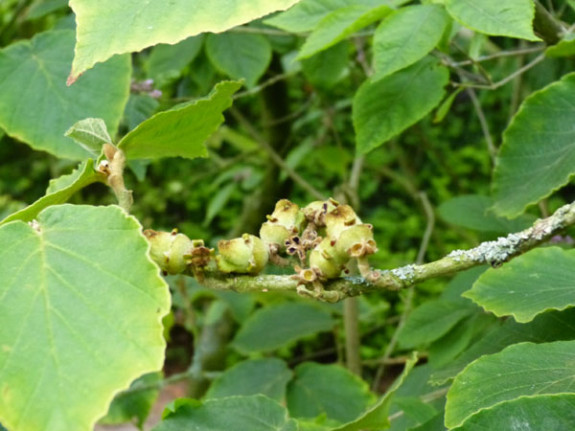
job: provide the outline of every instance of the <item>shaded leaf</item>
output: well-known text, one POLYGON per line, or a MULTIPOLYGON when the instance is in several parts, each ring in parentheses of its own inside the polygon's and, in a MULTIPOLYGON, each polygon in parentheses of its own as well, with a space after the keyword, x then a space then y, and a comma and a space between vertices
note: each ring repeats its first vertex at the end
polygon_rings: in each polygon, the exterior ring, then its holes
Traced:
POLYGON ((301 59, 309 57, 338 43, 357 31, 379 20, 390 13, 392 9, 386 5, 375 7, 360 5, 352 5, 332 12, 322 19, 308 38, 302 47, 297 58, 301 59))
POLYGON ((471 416, 483 410, 492 408, 504 402, 527 396, 568 393, 572 392, 575 379, 575 370, 572 365, 575 352, 575 341, 558 341, 544 344, 523 343, 510 346, 498 353, 481 357, 463 370, 455 379, 447 395, 445 425, 449 428, 460 426, 471 416))
POLYGON ((302 0, 288 10, 278 14, 275 16, 264 21, 267 24, 292 33, 304 32, 313 30, 319 22, 329 14, 337 9, 343 8, 351 5, 356 2, 350 0, 302 0))
POLYGON ((18 220, 29 222, 33 220, 44 209, 50 206, 66 203, 76 192, 93 183, 101 180, 101 176, 93 169, 94 161, 90 159, 81 164, 71 173, 50 181, 50 183, 45 195, 30 205, 10 215, 0 222, 0 226, 11 221, 18 220))
POLYGON ((522 213, 526 207, 536 203, 567 183, 575 170, 575 130, 572 126, 572 119, 575 114, 575 73, 571 73, 541 90, 533 93, 524 101, 520 109, 503 135, 503 143, 498 155, 494 173, 493 186, 495 201, 494 210, 501 216, 514 217, 522 213))
POLYGON ((548 247, 533 250, 512 260, 499 269, 489 269, 476 281, 471 290, 467 291, 463 295, 497 316, 512 315, 516 321, 523 323, 531 321, 536 315, 552 309, 561 310, 575 305, 575 250, 566 251, 558 247, 548 247))
POLYGON ((77 39, 74 61, 70 78, 71 83, 82 73, 97 63, 105 60, 116 54, 139 51, 147 47, 162 43, 173 44, 192 36, 207 32, 219 33, 276 11, 286 9, 299 0, 271 0, 246 3, 240 0, 213 0, 206 2, 202 0, 174 0, 167 4, 163 2, 146 3, 139 0, 101 0, 97 2, 89 0, 71 0, 70 4, 76 16, 77 28, 77 39))
POLYGON ((552 58, 565 57, 572 57, 575 53, 575 34, 567 34, 556 44, 548 47, 545 51, 545 55, 552 58))
POLYGON ((190 399, 179 399, 175 401, 174 410, 170 412, 164 412, 164 419, 152 431, 180 431, 185 430, 218 431, 243 430, 256 431, 297 431, 297 424, 293 419, 289 419, 285 408, 273 400, 262 395, 242 396, 212 399, 202 402, 190 399))
POLYGON ((415 64, 405 69, 376 82, 366 81, 359 89, 354 98, 352 111, 354 128, 356 133, 357 151, 361 153, 366 153, 378 147, 421 119, 440 103, 444 96, 444 86, 448 83, 449 75, 448 70, 431 57, 426 57, 415 64))
POLYGON ((445 0, 445 4, 449 13, 458 21, 468 28, 490 35, 514 37, 534 41, 540 40, 533 32, 533 28, 532 24, 535 12, 535 7, 532 0, 482 0, 479 2, 475 0, 445 0))
POLYGON ((65 136, 70 137, 94 156, 99 156, 103 146, 106 142, 112 144, 112 140, 107 130, 105 122, 101 119, 97 118, 88 118, 78 122, 65 132, 65 136))
POLYGON ((178 78, 181 74, 183 69, 196 58, 202 48, 204 39, 203 34, 195 37, 191 37, 173 45, 163 44, 156 45, 151 51, 145 66, 146 66, 148 76, 153 79, 156 85, 161 86, 174 79, 178 78))
POLYGON ((124 152, 129 159, 155 158, 180 156, 189 158, 206 157, 207 153, 204 143, 217 129, 224 119, 222 112, 232 104, 232 95, 242 86, 239 82, 225 81, 216 85, 210 95, 205 98, 179 105, 167 111, 160 112, 143 122, 122 138, 118 145, 124 152))
POLYGON ((247 88, 253 88, 267 68, 271 60, 272 53, 271 44, 263 35, 253 34, 221 33, 223 34, 211 34, 207 36, 206 43, 206 48, 207 56, 215 67, 223 73, 234 79, 245 79, 247 88))
POLYGON ((314 85, 320 88, 328 89, 332 87, 343 77, 348 65, 350 45, 348 41, 343 41, 309 58, 302 61, 302 66, 303 72, 307 79, 314 85))
POLYGON ((338 365, 325 365, 311 362, 307 362, 296 366, 294 379, 289 383, 287 393, 287 405, 291 416, 299 418, 313 418, 325 414, 327 418, 341 422, 345 422, 353 420, 366 410, 368 406, 373 400, 373 395, 370 391, 368 385, 363 381, 346 369, 338 365))
POLYGON ((293 302, 274 305, 270 305, 257 311, 242 325, 235 338, 233 344, 240 352, 247 353, 261 351, 270 351, 281 347, 286 344, 317 333, 332 330, 334 322, 329 313, 323 309, 310 304, 293 302))
POLYGON ((263 358, 243 361, 228 369, 212 383, 206 395, 206 398, 219 398, 238 395, 253 395, 260 394, 265 395, 277 401, 282 401, 285 397, 286 388, 288 381, 292 378, 292 373, 285 362, 279 359, 273 358, 263 358))
POLYGON ((442 6, 431 4, 404 7, 387 17, 378 27, 374 35, 373 48, 373 59, 374 75, 372 80, 376 81, 415 63, 430 52, 440 41, 449 21, 449 17, 442 6))
POLYGON ((529 227, 535 222, 536 218, 534 215, 526 214, 512 220, 495 215, 491 208, 494 203, 493 199, 487 196, 475 195, 466 195, 453 198, 441 204, 438 208, 439 215, 447 222, 455 225, 479 231, 502 233, 510 233, 520 231, 529 227))
POLYGON ((129 93, 131 71, 130 60, 128 56, 117 57, 102 65, 84 77, 72 88, 65 87, 66 78, 73 56, 74 33, 70 31, 49 31, 38 35, 28 41, 20 41, 0 50, 0 125, 9 135, 26 143, 36 149, 46 151, 59 157, 81 160, 93 155, 90 151, 63 135, 74 123, 89 117, 102 118, 113 135, 117 130, 129 93))
POLYGON ((55 431, 68 430, 91 431, 96 420, 105 414, 114 394, 127 387, 137 376, 162 368, 165 345, 162 333, 162 316, 168 312, 170 300, 168 288, 148 255, 148 244, 141 232, 141 225, 117 206, 101 207, 63 205, 48 208, 38 215, 37 222, 32 225, 18 221, 0 226, 0 243, 9 245, 0 251, 0 390, 0 420, 9 429, 24 431, 55 431), (139 271, 125 271, 136 267, 139 271))

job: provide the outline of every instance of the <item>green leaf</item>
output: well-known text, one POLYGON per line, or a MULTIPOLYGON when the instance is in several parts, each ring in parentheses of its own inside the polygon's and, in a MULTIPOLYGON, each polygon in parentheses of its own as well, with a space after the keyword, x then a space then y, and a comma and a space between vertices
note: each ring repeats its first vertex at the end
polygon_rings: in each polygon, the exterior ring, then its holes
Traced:
POLYGON ((466 317, 470 316, 475 311, 473 307, 465 306, 458 302, 453 302, 439 299, 428 301, 424 303, 412 312, 399 334, 398 340, 403 348, 412 348, 422 346, 430 343, 440 338, 466 317))
POLYGON ((442 101, 445 93, 444 88, 449 79, 449 73, 447 69, 440 65, 438 61, 430 57, 426 57, 410 67, 389 76, 376 82, 367 81, 360 87, 353 100, 353 123, 356 134, 357 148, 358 153, 366 153, 376 148, 414 124, 425 116, 442 101))
POLYGON ((575 395, 561 394, 563 395, 538 396, 533 398, 522 398, 500 404, 491 409, 480 412, 465 422, 463 426, 455 428, 454 431, 514 430, 522 431, 539 430, 571 430, 575 421, 575 395))
POLYGON ((151 117, 158 107, 160 102, 146 94, 131 94, 130 96, 124 112, 124 121, 129 131, 132 130, 144 121, 151 117))
POLYGON ((265 358, 243 361, 228 369, 212 383, 206 395, 207 398, 219 398, 240 395, 251 395, 262 394, 280 402, 284 399, 287 383, 292 378, 292 373, 285 362, 279 359, 273 358, 265 358))
POLYGON ((306 32, 313 30, 322 19, 335 10, 349 6, 355 3, 351 0, 302 0, 288 10, 264 21, 265 24, 273 26, 292 33, 306 32))
POLYGON ((65 84, 73 53, 74 35, 73 31, 51 31, 35 36, 32 40, 17 42, 0 51, 0 126, 11 136, 28 144, 35 149, 46 151, 59 157, 81 160, 91 156, 91 152, 64 135, 71 125, 88 117, 102 118, 112 134, 116 133, 129 93, 131 69, 129 56, 123 56, 112 59, 85 76, 72 88, 67 88, 65 84))
MULTIPOLYGON (((403 425, 407 425, 405 429, 410 429, 426 422, 435 416, 439 412, 436 408, 416 397, 403 397, 395 396, 393 400, 393 406, 399 409, 402 413, 398 421, 403 421, 403 425)), ((395 421, 391 425, 391 430, 398 430, 399 422, 395 421)))
POLYGON ((235 338, 233 344, 240 352, 245 353, 271 351, 297 340, 317 333, 332 330, 334 322, 329 313, 323 309, 310 304, 293 302, 274 305, 270 305, 257 311, 242 325, 235 338))
POLYGON ((483 410, 492 408, 504 402, 519 398, 550 394, 572 393, 575 376, 575 370, 572 365, 575 352, 575 341, 558 341, 558 342, 539 344, 523 343, 510 346, 499 353, 482 357, 471 364, 456 377, 447 395, 445 425, 449 428, 460 426, 471 416, 483 410))
POLYGON ((263 35, 253 34, 221 33, 223 34, 209 34, 206 40, 206 52, 211 62, 218 70, 234 79, 245 79, 247 88, 253 88, 267 68, 271 60, 272 52, 270 43, 263 35))
POLYGON ((449 17, 442 6, 430 4, 404 7, 392 14, 379 25, 374 35, 373 50, 373 57, 374 75, 372 79, 376 81, 415 63, 430 52, 440 41, 449 21, 449 17))
POLYGON ((438 108, 432 123, 436 124, 442 122, 451 109, 452 105, 456 98, 464 89, 463 87, 459 87, 454 91, 446 98, 444 100, 438 108))
POLYGON ((174 45, 160 44, 151 49, 150 55, 146 64, 147 74, 154 82, 157 86, 161 86, 180 76, 183 69, 195 59, 200 52, 203 45, 204 36, 201 35, 188 38, 174 45))
POLYGON ((302 66, 303 72, 307 79, 315 86, 325 89, 330 89, 343 77, 347 69, 348 64, 350 43, 347 41, 343 41, 309 58, 302 61, 302 66))
POLYGON ((185 430, 218 431, 244 430, 248 431, 297 431, 298 427, 294 420, 288 418, 286 409, 275 401, 262 395, 245 396, 211 399, 201 403, 195 400, 187 399, 176 400, 175 411, 164 413, 164 419, 160 424, 153 428, 153 431, 180 431, 185 430))
POLYGON ((495 353, 512 344, 529 341, 538 343, 561 340, 570 340, 575 338, 572 328, 575 327, 575 309, 569 309, 561 312, 553 311, 537 316, 533 321, 522 325, 511 318, 495 326, 461 355, 447 366, 432 375, 431 380, 434 384, 443 383, 451 379, 471 362, 481 356, 495 353))
POLYGON ((479 2, 475 0, 445 0, 445 4, 449 13, 458 21, 465 26, 469 28, 485 34, 496 36, 505 36, 535 41, 541 41, 533 32, 533 28, 532 23, 534 18, 535 10, 534 4, 532 0, 482 0, 479 2))
POLYGON ((65 136, 69 137, 75 140, 79 145, 83 147, 94 156, 99 156, 103 146, 106 143, 112 144, 112 140, 107 130, 105 122, 101 119, 97 118, 87 118, 78 122, 65 132, 65 136))
POLYGON ((524 323, 531 321, 536 315, 552 309, 561 310, 575 305, 575 250, 566 251, 558 247, 549 247, 533 250, 512 260, 498 269, 490 269, 481 276, 469 291, 463 294, 487 310, 498 316, 511 315, 519 322, 524 323))
POLYGON ((91 431, 96 420, 105 414, 114 394, 127 387, 137 376, 162 368, 165 344, 162 334, 162 317, 169 309, 170 300, 168 288, 148 255, 148 244, 141 232, 141 225, 117 206, 103 207, 62 205, 48 208, 38 215, 36 222, 29 224, 18 221, 0 226, 0 243, 5 245, 0 252, 0 391, 0 420, 7 428, 22 431, 57 431, 66 430, 91 431))
POLYGON ((215 194, 210 198, 205 217, 204 221, 202 225, 207 227, 213 219, 225 206, 234 192, 238 190, 238 183, 234 182, 231 182, 226 185, 214 191, 215 194))
POLYGON ((575 73, 571 73, 541 90, 533 93, 524 101, 520 109, 503 135, 503 144, 499 152, 494 173, 493 188, 495 200, 494 210, 501 216, 514 217, 522 213, 527 206, 536 203, 567 183, 575 170, 575 130, 572 126, 572 119, 575 114, 575 73))
POLYGON ((105 424, 120 424, 134 421, 141 430, 159 394, 159 386, 155 388, 137 390, 138 388, 156 384, 162 380, 162 374, 158 372, 146 374, 138 378, 131 384, 129 389, 136 389, 136 391, 119 393, 114 399, 108 410, 106 416, 100 419, 98 423, 105 424))
POLYGON ((93 169, 94 161, 90 159, 81 164, 71 173, 50 181, 50 183, 45 195, 32 204, 10 215, 0 222, 0 226, 11 221, 19 220, 28 222, 33 220, 42 210, 50 206, 62 204, 68 201, 73 194, 85 187, 100 180, 101 176, 93 169))
POLYGON ((373 396, 367 384, 346 369, 338 365, 327 365, 309 362, 296 366, 294 379, 289 383, 287 393, 287 405, 291 416, 299 418, 313 418, 325 414, 327 418, 341 422, 345 422, 353 420, 366 410, 368 406, 373 400, 373 396))
POLYGON ((147 47, 162 43, 174 44, 191 36, 206 32, 221 33, 233 27, 249 22, 278 10, 283 10, 298 2, 298 0, 271 0, 246 3, 240 0, 214 0, 207 2, 200 0, 173 0, 167 4, 163 2, 148 3, 137 0, 101 0, 97 2, 90 0, 71 0, 70 5, 76 15, 77 29, 77 40, 74 61, 70 78, 70 82, 95 64, 105 60, 116 54, 139 51, 147 47))
POLYGON ((225 81, 217 84, 212 92, 205 98, 179 105, 167 111, 160 112, 143 122, 133 130, 123 137, 118 146, 126 155, 127 159, 159 158, 180 156, 188 158, 207 157, 207 152, 204 143, 217 129, 224 119, 222 112, 232 104, 232 95, 242 86, 239 82, 225 81))
POLYGON ((322 19, 303 45, 297 58, 302 59, 307 58, 338 43, 359 30, 379 20, 390 13, 393 10, 388 6, 384 5, 375 7, 360 5, 353 5, 335 11, 329 14, 322 19))
POLYGON ((404 370, 400 376, 396 378, 393 384, 381 398, 371 408, 356 419, 344 425, 331 431, 378 431, 389 428, 390 424, 388 416, 389 408, 392 398, 395 393, 401 386, 418 360, 414 352, 411 357, 405 364, 404 370))
POLYGON ((575 53, 575 34, 570 33, 563 36, 562 40, 561 40, 556 44, 548 47, 545 51, 545 55, 551 58, 568 57, 572 57, 575 53))
POLYGON ((449 223, 478 231, 501 233, 505 234, 520 231, 529 227, 535 222, 536 218, 534 215, 526 214, 512 220, 505 218, 496 216, 491 209, 494 203, 493 199, 487 196, 475 195, 466 195, 453 198, 445 202, 438 207, 438 212, 442 219, 449 223))

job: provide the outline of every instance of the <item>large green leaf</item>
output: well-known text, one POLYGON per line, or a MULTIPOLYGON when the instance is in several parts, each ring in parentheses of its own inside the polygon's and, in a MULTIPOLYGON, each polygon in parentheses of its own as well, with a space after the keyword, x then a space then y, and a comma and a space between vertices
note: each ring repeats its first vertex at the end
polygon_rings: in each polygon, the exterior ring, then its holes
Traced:
POLYGON ((522 398, 500 404, 491 409, 480 412, 465 422, 463 426, 455 428, 454 431, 471 431, 504 430, 524 431, 541 430, 568 431, 572 429, 575 423, 575 395, 562 395, 538 396, 534 398, 522 398))
POLYGON ((414 366, 417 361, 416 355, 412 354, 411 358, 405 363, 404 369, 401 375, 397 377, 393 384, 381 398, 372 407, 357 418, 346 424, 333 430, 334 431, 379 431, 389 428, 390 424, 388 416, 390 404, 395 393, 401 386, 414 366))
POLYGON ((353 100, 353 122, 356 134, 357 150, 361 153, 366 153, 381 145, 421 119, 440 103, 445 93, 444 88, 449 79, 449 73, 447 69, 440 65, 438 61, 430 57, 426 57, 415 64, 409 67, 376 82, 367 81, 360 87, 353 100))
POLYGON ((460 356, 443 368, 437 371, 432 375, 431 380, 434 384, 443 383, 453 378, 471 362, 483 355, 487 355, 499 352, 504 348, 515 343, 526 342, 533 342, 540 343, 561 340, 570 340, 575 339, 575 334, 573 330, 575 326, 575 309, 569 309, 561 312, 553 311, 538 316, 532 321, 526 324, 517 323, 514 319, 509 319, 497 325, 473 344, 460 356))
POLYGON ((129 95, 131 69, 129 56, 117 57, 103 64, 81 79, 71 88, 66 87, 66 78, 73 56, 74 33, 70 31, 50 31, 36 36, 31 40, 14 43, 0 51, 0 126, 10 135, 28 144, 36 149, 49 152, 59 157, 82 160, 92 155, 90 151, 77 144, 71 139, 63 135, 74 123, 89 117, 102 118, 113 135, 116 131, 129 95))
POLYGON ((116 54, 139 51, 147 47, 162 43, 174 44, 191 36, 206 32, 219 33, 276 11, 286 9, 299 1, 297 0, 254 0, 247 2, 239 0, 212 0, 208 2, 201 0, 173 0, 167 3, 157 1, 152 3, 139 0, 102 0, 95 2, 91 0, 71 0, 70 5, 76 14, 77 30, 77 40, 74 61, 70 77, 72 81, 79 75, 97 63, 105 60, 116 54))
POLYGON ((182 156, 188 158, 207 157, 207 152, 204 143, 217 129, 224 119, 222 112, 232 104, 232 95, 241 87, 240 83, 232 81, 225 81, 216 85, 213 91, 205 98, 179 105, 167 111, 160 112, 143 122, 122 138, 117 146, 125 152, 127 159, 139 159, 182 156))
POLYGON ((445 423, 448 428, 460 426, 471 416, 483 410, 492 408, 506 401, 510 401, 522 397, 532 397, 548 394, 566 394, 573 393, 575 380, 575 369, 572 364, 575 353, 575 341, 558 341, 558 342, 539 344, 523 343, 510 346, 499 353, 482 357, 468 366, 455 379, 447 395, 445 423))
POLYGON ((412 312, 399 334, 398 340, 403 348, 410 348, 422 346, 430 343, 438 339, 444 335, 462 320, 475 312, 475 307, 464 306, 459 302, 438 299, 436 300, 427 301, 412 312))
POLYGON ((453 198, 441 204, 438 208, 438 212, 442 219, 454 225, 484 232, 509 233, 520 231, 527 228, 535 222, 536 216, 529 214, 525 214, 517 218, 512 220, 502 217, 498 217, 491 209, 494 203, 493 199, 487 196, 475 195, 465 195, 453 198))
POLYGON ((207 398, 219 398, 240 395, 249 395, 262 394, 281 402, 284 398, 287 384, 292 377, 292 373, 285 362, 276 358, 264 358, 244 361, 227 370, 213 382, 206 395, 207 398))
POLYGON ((274 350, 301 338, 332 329, 334 325, 334 321, 329 313, 323 309, 311 304, 298 303, 284 303, 276 305, 270 305, 257 311, 244 323, 234 339, 233 345, 240 351, 245 353, 274 350))
POLYGON ((363 5, 353 5, 335 11, 329 14, 322 19, 303 45, 297 59, 307 58, 338 43, 357 31, 381 19, 392 11, 390 7, 385 5, 374 7, 363 5))
POLYGON ((174 45, 162 44, 156 46, 151 50, 150 55, 145 65, 147 70, 147 75, 152 79, 156 85, 161 86, 165 84, 171 80, 179 77, 183 69, 195 59, 200 52, 203 45, 204 37, 202 35, 188 38, 174 45))
POLYGON ((0 394, 0 421, 9 429, 23 431, 59 431, 66 430, 91 431, 96 420, 105 414, 114 394, 127 387, 137 376, 162 368, 165 347, 161 320, 168 310, 170 301, 168 289, 148 255, 148 244, 137 221, 116 206, 104 207, 62 205, 48 208, 39 214, 36 221, 30 224, 16 221, 0 227, 0 243, 5 244, 0 253, 0 394))
POLYGON ((263 35, 253 34, 240 34, 224 33, 208 35, 206 42, 206 51, 209 58, 213 65, 219 70, 234 79, 245 79, 247 87, 253 87, 266 70, 271 60, 272 53, 271 44, 263 35))
POLYGON ((575 250, 566 251, 556 246, 533 250, 517 258, 498 269, 490 269, 478 278, 472 289, 463 294, 497 316, 512 315, 516 321, 525 323, 531 321, 536 315, 552 309, 561 310, 575 305, 575 250))
POLYGON ((499 152, 494 173, 493 188, 495 200, 494 210, 502 216, 514 217, 522 213, 527 206, 536 203, 567 183, 575 170, 575 129, 571 126, 575 113, 575 72, 565 76, 560 80, 530 95, 523 103, 520 109, 503 135, 503 144, 499 152))
POLYGON ((439 42, 449 21, 449 17, 442 6, 430 4, 428 5, 419 5, 402 8, 384 20, 377 29, 374 36, 373 50, 374 82, 384 77, 413 64, 429 53, 439 42))
POLYGON ((204 403, 190 399, 182 399, 176 400, 173 412, 165 412, 163 421, 152 430, 154 431, 181 431, 185 430, 204 431, 229 431, 233 430, 258 431, 298 431, 297 423, 288 417, 286 409, 275 401, 262 395, 255 395, 251 396, 239 396, 206 400, 204 403))
POLYGON ((44 209, 50 206, 66 203, 74 193, 89 185, 102 179, 101 175, 95 171, 93 160, 89 159, 81 164, 71 173, 50 181, 50 183, 45 195, 30 205, 10 215, 0 222, 0 226, 14 220, 31 221, 44 209))
POLYGON ((540 40, 533 32, 532 22, 534 17, 534 4, 532 0, 483 0, 479 1, 473 0, 445 0, 445 2, 448 12, 457 20, 467 27, 485 34, 499 36, 506 36, 536 41, 540 40))
POLYGON ((353 420, 363 413, 374 398, 367 384, 346 369, 338 365, 326 365, 310 362, 306 362, 296 367, 294 379, 288 384, 287 399, 287 405, 291 416, 301 418, 312 418, 325 414, 327 418, 341 422, 345 422, 353 420))

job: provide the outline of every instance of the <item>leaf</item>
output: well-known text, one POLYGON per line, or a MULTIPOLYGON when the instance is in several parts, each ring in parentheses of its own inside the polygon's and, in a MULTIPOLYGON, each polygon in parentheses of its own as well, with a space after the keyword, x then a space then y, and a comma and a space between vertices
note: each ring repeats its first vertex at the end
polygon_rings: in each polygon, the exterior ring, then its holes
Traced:
POLYGON ((546 48, 545 53, 546 56, 551 58, 568 57, 572 57, 575 53, 575 34, 567 34, 556 44, 550 46, 546 48))
POLYGON ((503 142, 498 155, 494 173, 493 190, 496 203, 493 208, 497 214, 507 217, 514 217, 522 213, 527 206, 536 203, 567 183, 575 170, 575 130, 572 126, 572 119, 575 114, 575 73, 571 73, 541 90, 533 93, 524 101, 520 109, 503 135, 503 142))
POLYGON ((101 119, 97 118, 87 118, 78 122, 65 132, 65 136, 72 138, 80 145, 96 157, 100 155, 102 148, 105 143, 112 143, 112 140, 108 133, 105 122, 101 119))
POLYGON ((226 185, 220 188, 216 191, 214 190, 215 194, 211 197, 208 205, 205 218, 202 224, 204 227, 208 226, 213 219, 225 206, 228 202, 231 196, 234 192, 238 190, 238 184, 235 182, 231 182, 226 185))
POLYGON ((520 398, 513 401, 500 404, 491 409, 483 411, 473 416, 460 427, 455 428, 454 431, 513 430, 521 431, 542 430, 571 430, 575 421, 575 395, 561 394, 563 395, 539 396, 532 398, 520 398))
POLYGON ((66 203, 76 192, 93 183, 100 181, 101 177, 94 169, 94 161, 90 159, 81 164, 70 174, 64 175, 54 180, 51 180, 45 195, 32 204, 10 215, 0 222, 0 226, 9 222, 17 220, 28 222, 32 221, 42 210, 50 206, 66 203))
POLYGON ((153 428, 153 431, 180 431, 185 430, 218 431, 243 430, 256 431, 297 431, 297 425, 294 420, 288 418, 286 409, 275 401, 261 395, 241 396, 212 399, 202 402, 190 399, 180 399, 175 401, 175 412, 164 412, 164 418, 160 424, 153 428))
POLYGON ((311 84, 320 88, 329 89, 333 87, 344 75, 347 69, 349 57, 349 51, 350 45, 348 41, 343 41, 309 58, 302 61, 302 68, 304 74, 311 84))
MULTIPOLYGON (((134 419, 137 426, 141 429, 150 413, 151 409, 159 394, 159 385, 156 389, 153 386, 149 389, 143 389, 130 392, 120 392, 114 399, 111 404, 105 417, 100 419, 98 423, 105 424, 118 424, 130 422, 134 419)), ((146 374, 138 378, 131 384, 129 389, 136 389, 156 384, 162 380, 162 374, 158 372, 146 374)))
POLYGON ((124 112, 124 121, 129 131, 132 130, 144 121, 151 117, 158 107, 160 102, 146 94, 131 94, 130 96, 124 112))
POLYGON ((344 425, 331 431, 365 431, 370 430, 377 431, 389 428, 390 424, 388 417, 389 408, 392 398, 395 393, 401 386, 407 377, 417 361, 417 357, 414 352, 411 357, 405 364, 404 370, 400 376, 396 378, 393 384, 384 395, 380 398, 376 404, 358 418, 344 425))
POLYGON ((390 13, 393 10, 388 6, 384 5, 375 7, 360 5, 352 5, 332 12, 322 19, 303 45, 297 59, 302 59, 307 58, 338 43, 357 31, 379 20, 390 13))
POLYGON ((195 37, 191 37, 173 45, 164 44, 160 44, 151 49, 150 55, 146 64, 147 74, 154 82, 158 86, 162 86, 172 80, 178 78, 181 74, 183 69, 195 59, 200 52, 203 45, 204 38, 203 34, 195 37))
POLYGON ((160 112, 143 122, 122 138, 117 146, 124 151, 128 159, 172 157, 180 156, 188 158, 207 157, 207 150, 203 144, 217 129, 224 119, 222 112, 232 104, 232 96, 241 86, 240 82, 224 81, 216 85, 208 97, 187 103, 179 105, 167 111, 160 112))
POLYGON ((288 10, 264 21, 265 24, 279 28, 288 32, 297 33, 310 31, 314 29, 319 22, 329 14, 335 10, 349 6, 355 3, 351 0, 302 0, 288 10))
MULTIPOLYGON (((435 416, 438 412, 438 410, 428 403, 424 402, 418 398, 414 397, 401 397, 395 396, 392 403, 403 413, 399 419, 399 421, 403 420, 404 425, 408 425, 403 429, 410 429, 426 422, 435 416)), ((398 429, 399 422, 396 421, 392 424, 391 429, 398 429)))
POLYGON ((410 67, 389 76, 376 82, 368 81, 361 85, 354 98, 352 112, 354 128, 356 133, 357 151, 363 154, 376 148, 414 124, 425 116, 440 103, 444 96, 444 87, 448 83, 449 75, 448 70, 431 57, 426 57, 410 67))
POLYGON ((35 223, 13 222, 0 227, 0 243, 6 245, 0 252, 0 391, 0 420, 7 428, 22 431, 57 431, 66 430, 91 431, 96 420, 105 414, 114 394, 127 387, 137 376, 162 368, 165 344, 162 334, 161 318, 168 312, 170 300, 168 288, 148 255, 148 244, 141 232, 141 225, 117 206, 103 207, 62 205, 48 208, 39 214, 35 223))
POLYGON ((262 2, 251 2, 247 4, 240 0, 212 0, 208 2, 201 0, 172 0, 169 4, 142 2, 138 0, 101 0, 97 2, 90 0, 71 0, 70 5, 76 15, 77 29, 77 40, 70 81, 73 82, 78 76, 98 62, 104 61, 116 54, 139 51, 147 47, 163 43, 174 44, 191 36, 206 32, 219 33, 239 25, 249 22, 278 10, 285 10, 299 0, 269 0, 262 2))
POLYGON ((441 384, 451 379, 465 368, 469 363, 483 355, 493 354, 512 344, 529 341, 539 343, 561 340, 570 340, 575 338, 573 328, 575 328, 575 309, 569 309, 561 312, 553 311, 537 316, 533 321, 526 324, 521 324, 509 319, 496 326, 483 336, 460 356, 444 368, 434 373, 431 378, 432 384, 441 384))
POLYGON ((0 126, 11 136, 28 144, 35 149, 46 151, 59 157, 80 160, 92 156, 91 152, 64 136, 65 132, 75 123, 88 117, 102 117, 112 135, 116 133, 129 93, 131 69, 129 56, 117 57, 96 68, 93 72, 79 80, 74 88, 67 88, 65 84, 73 54, 74 35, 73 31, 50 31, 39 34, 30 40, 17 42, 0 51, 0 126))
POLYGON ((430 4, 404 7, 387 17, 378 27, 374 35, 373 48, 373 59, 374 75, 372 80, 376 81, 415 63, 430 52, 440 41, 449 21, 449 17, 442 6, 430 4))
POLYGON ((398 341, 403 348, 412 348, 422 346, 430 343, 438 339, 444 335, 462 320, 475 312, 474 307, 463 306, 458 302, 453 302, 441 299, 428 301, 424 303, 413 311, 406 322, 405 326, 400 330, 398 341))
POLYGON ((223 34, 209 34, 206 40, 206 50, 208 57, 213 65, 220 71, 233 79, 245 79, 247 88, 253 88, 268 66, 271 60, 272 54, 271 44, 263 35, 253 34, 221 33, 223 34))
POLYGON ((212 383, 206 395, 206 398, 219 398, 238 395, 252 395, 261 394, 280 402, 285 398, 286 387, 288 382, 292 377, 292 373, 285 362, 279 359, 273 358, 263 358, 243 361, 228 369, 212 383))
POLYGON ((516 321, 523 323, 529 322, 537 315, 552 309, 561 310, 575 305, 575 284, 574 280, 575 256, 575 250, 566 251, 558 247, 547 247, 539 249, 535 249, 515 259, 496 270, 490 269, 482 275, 468 292, 462 294, 497 316, 512 315, 516 321))
POLYGON ((455 379, 447 395, 445 425, 449 428, 460 426, 471 416, 483 410, 492 408, 506 401, 514 400, 521 397, 568 393, 572 393, 575 376, 575 370, 572 365, 575 352, 575 341, 558 341, 558 342, 539 344, 523 343, 510 346, 499 353, 481 357, 466 368, 455 379))
POLYGON ((535 222, 536 218, 534 215, 526 214, 512 220, 505 218, 496 216, 491 209, 494 203, 492 198, 486 196, 476 195, 465 195, 450 199, 439 206, 438 211, 442 219, 449 223, 478 231, 487 232, 493 232, 505 234, 520 231, 529 227, 535 222))
POLYGON ((242 325, 233 342, 234 347, 243 353, 272 351, 294 341, 317 333, 332 330, 334 322, 328 312, 323 309, 310 304, 292 302, 267 306, 257 311, 242 325))
POLYGON ((496 36, 505 36, 535 41, 541 41, 533 32, 533 28, 532 24, 535 12, 535 8, 532 0, 481 0, 481 3, 474 0, 445 0, 445 4, 452 17, 468 28, 486 34, 496 36))
POLYGON ((459 87, 454 91, 446 98, 444 100, 438 108, 432 123, 436 124, 442 122, 451 109, 452 105, 456 98, 464 89, 463 87, 459 87))
POLYGON ((296 367, 294 379, 289 383, 287 393, 287 405, 291 416, 299 418, 313 418, 325 414, 327 418, 341 422, 351 421, 364 412, 373 400, 373 396, 366 383, 346 369, 338 365, 327 365, 310 362, 306 362, 296 367))

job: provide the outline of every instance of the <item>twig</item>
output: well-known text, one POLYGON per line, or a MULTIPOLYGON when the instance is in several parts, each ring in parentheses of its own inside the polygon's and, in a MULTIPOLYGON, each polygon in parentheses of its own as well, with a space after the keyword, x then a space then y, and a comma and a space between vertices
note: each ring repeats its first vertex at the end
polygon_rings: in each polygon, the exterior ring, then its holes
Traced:
POLYGON ((532 53, 539 52, 545 49, 545 46, 537 46, 533 47, 525 48, 509 51, 502 51, 492 54, 484 56, 478 57, 477 59, 451 63, 450 66, 458 67, 470 65, 477 63, 494 60, 500 58, 514 56, 521 56, 532 53))
POLYGON ((263 35, 276 36, 292 36, 296 34, 291 33, 281 30, 272 29, 266 28, 261 28, 244 26, 241 26, 230 29, 229 32, 236 33, 259 34, 263 35))
POLYGON ((261 84, 243 92, 237 93, 233 96, 233 100, 236 100, 245 97, 257 94, 264 89, 278 82, 289 78, 297 74, 295 73, 296 72, 288 72, 276 75, 265 81, 261 84))
POLYGON ((468 83, 452 82, 452 85, 457 87, 472 88, 494 90, 506 84, 511 81, 518 76, 526 72, 532 68, 545 59, 545 54, 543 53, 527 64, 502 80, 492 84, 487 85, 479 84, 468 83))
POLYGON ((486 140, 487 145, 489 154, 493 164, 495 164, 497 154, 497 150, 492 139, 488 123, 487 121, 480 103, 473 88, 467 88, 466 91, 470 98, 474 107, 475 111, 480 123, 482 131, 486 140))

